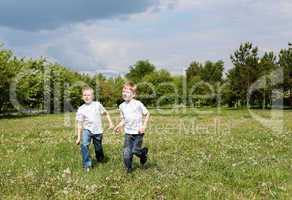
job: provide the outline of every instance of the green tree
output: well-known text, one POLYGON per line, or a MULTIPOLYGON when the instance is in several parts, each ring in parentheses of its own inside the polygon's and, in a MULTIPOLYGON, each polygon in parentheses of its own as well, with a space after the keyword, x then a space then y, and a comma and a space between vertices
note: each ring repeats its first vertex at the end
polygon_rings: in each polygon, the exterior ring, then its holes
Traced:
POLYGON ((231 56, 231 60, 235 67, 228 71, 227 78, 227 88, 224 89, 224 101, 230 106, 239 106, 237 105, 246 106, 247 104, 247 98, 249 101, 249 105, 257 107, 267 108, 271 106, 272 100, 272 92, 273 86, 269 74, 274 70, 278 68, 277 59, 273 52, 265 52, 263 56, 261 57, 258 56, 258 48, 254 47, 252 43, 247 42, 240 45, 240 48, 234 52, 231 56), (257 88, 254 88, 255 84, 262 82, 257 88))
POLYGON ((126 78, 134 82, 135 83, 137 83, 142 80, 144 76, 153 72, 154 72, 155 68, 156 67, 147 60, 139 60, 141 61, 137 61, 135 65, 134 63, 134 66, 130 66, 130 70, 129 71, 126 75, 126 78))
POLYGON ((283 69, 283 83, 278 86, 282 88, 283 88, 284 94, 284 101, 285 105, 290 106, 292 106, 292 43, 289 43, 287 49, 283 49, 280 51, 279 58, 279 64, 283 69))
POLYGON ((220 60, 220 61, 215 62, 207 61, 204 65, 201 71, 200 75, 202 80, 211 83, 222 82, 224 67, 224 62, 220 60))
POLYGON ((125 82, 125 79, 123 77, 119 76, 118 77, 114 77, 109 79, 109 82, 112 86, 112 97, 111 95, 112 102, 111 106, 117 107, 117 106, 123 102, 122 95, 121 96, 122 92, 122 89, 125 82))
MULTIPOLYGON (((186 74, 187 82, 192 81, 190 80, 194 78, 194 77, 200 77, 201 75, 201 73, 203 66, 201 63, 195 61, 193 62, 192 62, 188 68, 186 70, 186 74)), ((198 78, 195 78, 196 79, 198 78)))
POLYGON ((216 62, 207 61, 203 64, 195 61, 191 63, 189 67, 187 68, 186 73, 188 89, 189 104, 191 103, 197 105, 215 105, 217 101, 216 99, 217 89, 218 84, 222 82, 224 67, 224 62, 220 60, 216 62))
POLYGON ((14 56, 12 51, 3 48, 3 45, 0 45, 0 113, 10 112, 9 111, 13 109, 14 109, 13 106, 10 101, 10 95, 9 90, 11 81, 22 67, 22 61, 18 59, 14 56))
POLYGON ((261 70, 261 75, 259 76, 265 76, 264 80, 263 80, 265 84, 263 88, 260 88, 257 92, 258 96, 254 99, 257 101, 253 104, 257 104, 259 107, 266 108, 270 108, 272 104, 272 90, 276 87, 278 86, 274 85, 273 84, 271 79, 269 76, 270 72, 271 73, 279 67, 276 55, 275 56, 273 52, 265 52, 263 56, 261 57, 259 65, 261 70))
POLYGON ((247 102, 247 98, 248 90, 253 83, 259 78, 261 71, 259 64, 258 48, 253 46, 253 44, 249 42, 247 42, 240 45, 239 49, 234 52, 230 57, 232 62, 234 66, 234 69, 230 70, 227 76, 229 80, 231 89, 233 91, 237 94, 236 97, 236 104, 238 105, 245 106, 247 102))
POLYGON ((17 100, 25 109, 31 109, 35 108, 38 109, 42 109, 44 100, 44 75, 44 66, 46 62, 46 60, 42 59, 34 60, 30 59, 25 61, 23 59, 22 63, 22 67, 20 71, 18 73, 15 78, 16 78, 17 100))
POLYGON ((171 75, 168 71, 164 69, 159 69, 161 70, 156 70, 153 72, 147 75, 143 78, 142 82, 138 84, 138 98, 142 101, 147 105, 155 105, 158 99, 163 96, 164 100, 161 100, 160 105, 170 104, 173 102, 174 96, 174 87, 176 87, 172 84, 172 80, 173 80, 171 75))

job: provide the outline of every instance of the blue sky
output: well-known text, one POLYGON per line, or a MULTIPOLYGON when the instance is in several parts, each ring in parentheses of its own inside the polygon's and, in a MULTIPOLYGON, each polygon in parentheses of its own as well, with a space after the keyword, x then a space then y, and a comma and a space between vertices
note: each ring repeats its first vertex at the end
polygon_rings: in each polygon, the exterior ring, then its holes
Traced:
POLYGON ((239 0, 235 1, 229 0, 129 0, 77 0, 73 1, 65 0, 60 1, 54 0, 47 1, 33 0, 20 1, 12 0, 0 0, 0 42, 4 43, 5 47, 11 49, 19 56, 31 57, 35 58, 43 56, 54 62, 57 62, 77 71, 84 72, 99 72, 109 74, 127 73, 129 66, 141 59, 148 59, 158 67, 167 69, 174 73, 183 73, 186 67, 194 60, 202 62, 209 60, 215 61, 221 59, 225 62, 226 70, 230 69, 232 65, 229 58, 231 53, 238 48, 241 42, 250 41, 260 47, 260 52, 270 51, 278 52, 281 48, 286 48, 292 34, 292 0, 239 0))

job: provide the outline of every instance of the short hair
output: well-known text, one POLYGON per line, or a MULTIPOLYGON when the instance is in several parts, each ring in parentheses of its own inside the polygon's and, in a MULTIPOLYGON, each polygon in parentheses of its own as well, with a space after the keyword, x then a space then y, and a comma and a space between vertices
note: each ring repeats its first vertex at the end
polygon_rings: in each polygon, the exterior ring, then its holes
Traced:
POLYGON ((86 86, 82 88, 82 94, 86 91, 91 91, 91 92, 94 96, 94 92, 93 88, 90 87, 90 86, 86 86))
POLYGON ((137 87, 133 82, 130 81, 126 82, 123 86, 123 88, 127 87, 134 93, 136 93, 137 87))

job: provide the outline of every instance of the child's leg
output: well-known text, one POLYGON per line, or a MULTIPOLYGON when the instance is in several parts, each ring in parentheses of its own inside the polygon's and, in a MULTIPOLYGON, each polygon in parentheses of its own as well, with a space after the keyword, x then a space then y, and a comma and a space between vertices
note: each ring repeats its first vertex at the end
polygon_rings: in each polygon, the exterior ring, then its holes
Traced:
POLYGON ((87 168, 90 167, 91 167, 91 161, 89 151, 89 147, 91 139, 90 135, 90 131, 85 129, 83 131, 82 139, 82 143, 80 147, 81 148, 81 152, 83 163, 83 167, 87 168))
POLYGON ((102 144, 102 139, 103 135, 101 134, 95 134, 91 137, 93 138, 93 142, 95 149, 95 153, 97 162, 101 162, 104 158, 104 156, 102 144))
POLYGON ((135 138, 133 144, 133 154, 134 154, 139 157, 141 157, 143 154, 142 144, 143 142, 143 135, 139 134, 134 136, 136 137, 135 138))
POLYGON ((144 135, 138 134, 140 135, 135 135, 135 139, 133 143, 133 154, 134 154, 140 158, 140 163, 142 164, 146 164, 144 163, 148 160, 147 159, 148 148, 144 147, 145 148, 142 148, 143 138, 144 135))
POLYGON ((133 169, 132 168, 132 160, 133 156, 132 152, 133 144, 133 136, 129 134, 125 134, 124 146, 123 155, 125 167, 129 170, 133 169))

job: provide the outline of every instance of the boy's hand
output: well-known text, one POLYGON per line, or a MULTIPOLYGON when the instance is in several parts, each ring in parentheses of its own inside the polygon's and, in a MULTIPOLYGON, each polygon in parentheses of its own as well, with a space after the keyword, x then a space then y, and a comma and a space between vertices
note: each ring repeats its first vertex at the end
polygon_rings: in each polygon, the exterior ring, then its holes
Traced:
POLYGON ((114 125, 111 123, 110 122, 108 129, 109 130, 110 130, 114 129, 114 125))
POLYGON ((80 138, 78 137, 75 143, 77 144, 75 145, 79 145, 80 143, 80 138))
POLYGON ((144 134, 145 133, 145 129, 146 128, 143 127, 139 128, 138 132, 141 134, 144 134))
POLYGON ((121 125, 120 127, 119 125, 115 127, 114 130, 115 133, 120 133, 121 131, 121 125))

